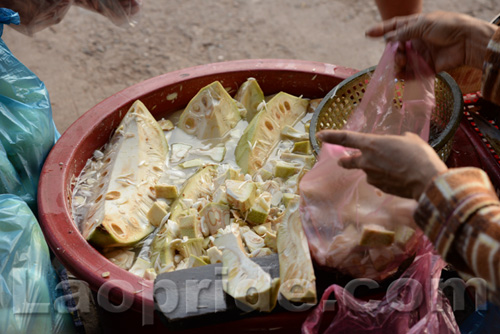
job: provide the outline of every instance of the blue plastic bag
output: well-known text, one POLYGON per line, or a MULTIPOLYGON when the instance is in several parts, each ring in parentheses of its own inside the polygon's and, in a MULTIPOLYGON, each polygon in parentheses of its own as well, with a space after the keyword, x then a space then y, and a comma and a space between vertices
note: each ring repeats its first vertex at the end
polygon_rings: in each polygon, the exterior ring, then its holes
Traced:
POLYGON ((30 209, 23 200, 16 196, 0 194, 0 333, 16 334, 21 333, 74 333, 74 327, 71 316, 67 310, 62 288, 58 286, 58 279, 51 263, 49 250, 37 221, 30 209))
MULTIPOLYGON (((35 213, 36 211, 36 197, 39 175, 45 159, 52 146, 59 136, 54 126, 50 101, 47 90, 43 82, 14 56, 2 40, 0 39, 0 194, 15 194, 25 201, 35 213)), ((0 38, 3 30, 3 24, 19 24, 19 18, 18 14, 8 9, 0 8, 0 38)))

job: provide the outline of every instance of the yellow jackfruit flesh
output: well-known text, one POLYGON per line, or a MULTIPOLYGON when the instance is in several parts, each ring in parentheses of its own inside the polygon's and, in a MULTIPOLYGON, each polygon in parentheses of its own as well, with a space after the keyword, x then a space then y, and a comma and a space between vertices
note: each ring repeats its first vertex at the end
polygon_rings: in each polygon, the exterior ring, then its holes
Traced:
POLYGON ((177 126, 187 133, 195 136, 200 139, 210 139, 221 138, 239 122, 241 118, 239 110, 235 102, 219 82, 217 81, 201 89, 198 93, 189 103, 181 115, 177 126))
POLYGON ((264 166, 271 153, 280 139, 281 129, 288 125, 293 126, 305 113, 309 101, 281 92, 271 99, 266 105, 252 120, 243 133, 239 141, 235 150, 235 156, 237 164, 241 167, 243 174, 248 174, 253 175, 264 166))
POLYGON ((223 290, 235 299, 250 308, 248 309, 269 312, 275 307, 277 299, 278 284, 278 280, 272 280, 269 274, 264 271, 261 267, 247 257, 240 249, 236 237, 231 233, 218 235, 214 242, 217 247, 222 250, 223 258, 222 262, 223 272, 223 290))
POLYGON ((285 212, 285 215, 278 229, 277 244, 279 257, 281 285, 280 292, 286 299, 293 302, 316 303, 317 296, 316 291, 314 270, 311 259, 308 245, 302 225, 299 209, 299 201, 292 200, 285 212))
POLYGON ((395 235, 394 231, 390 231, 381 226, 373 224, 368 224, 363 226, 361 234, 360 245, 362 246, 375 247, 388 246, 392 244, 394 240, 395 235))
POLYGON ((258 112, 258 107, 264 99, 264 95, 257 81, 253 78, 249 78, 248 80, 241 85, 236 94, 234 98, 238 101, 242 103, 245 108, 247 112, 246 119, 250 122, 258 112))
POLYGON ((133 245, 151 233, 155 227, 149 222, 147 215, 155 200, 152 187, 160 178, 168 152, 168 145, 162 130, 142 102, 136 101, 131 107, 116 130, 104 152, 103 167, 99 170, 98 189, 92 199, 94 204, 89 209, 82 225, 82 235, 93 244, 104 247, 133 245))

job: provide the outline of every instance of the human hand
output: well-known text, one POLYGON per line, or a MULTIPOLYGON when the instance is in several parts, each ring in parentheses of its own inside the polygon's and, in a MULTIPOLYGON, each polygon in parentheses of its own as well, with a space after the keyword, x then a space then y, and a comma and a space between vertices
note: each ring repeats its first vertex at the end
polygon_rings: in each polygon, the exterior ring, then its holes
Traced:
POLYGON ((419 14, 402 17, 397 17, 383 22, 369 29, 365 34, 370 37, 384 37, 389 41, 401 41, 396 58, 396 64, 403 70, 406 64, 404 41, 412 40, 412 45, 419 54, 423 56, 429 65, 437 72, 453 69, 462 65, 467 65, 482 69, 483 62, 485 58, 487 45, 498 27, 487 22, 462 14, 447 12, 435 12, 428 14, 419 14))
POLYGON ((408 132, 401 136, 395 135, 378 135, 339 130, 323 130, 316 135, 323 142, 354 148, 360 150, 347 157, 339 159, 339 165, 348 169, 363 169, 367 176, 367 182, 387 193, 407 198, 412 198, 418 200, 432 179, 439 174, 446 171, 447 167, 431 147, 416 134, 408 132))

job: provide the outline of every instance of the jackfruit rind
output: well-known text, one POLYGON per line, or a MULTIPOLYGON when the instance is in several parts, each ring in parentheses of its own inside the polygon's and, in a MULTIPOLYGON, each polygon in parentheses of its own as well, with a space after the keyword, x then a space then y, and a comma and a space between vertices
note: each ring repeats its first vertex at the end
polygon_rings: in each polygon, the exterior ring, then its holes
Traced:
POLYGON ((309 101, 281 92, 273 97, 253 119, 244 131, 242 136, 239 141, 235 150, 235 155, 236 161, 242 170, 242 174, 254 175, 258 170, 264 166, 272 151, 280 140, 281 129, 288 125, 292 126, 304 115, 309 101))
POLYGON ((281 282, 280 293, 288 300, 293 302, 312 303, 316 303, 317 298, 315 282, 315 276, 308 245, 302 225, 299 209, 299 200, 293 199, 285 211, 285 215, 279 227, 277 237, 277 243, 280 267, 280 276, 281 282))
POLYGON ((217 236, 214 242, 217 247, 222 250, 223 284, 223 290, 237 301, 243 304, 251 310, 255 310, 269 312, 275 307, 277 298, 277 281, 271 279, 270 275, 264 271, 261 267, 247 257, 239 248, 237 239, 231 232, 217 236))
POLYGON ((187 133, 195 136, 200 139, 212 139, 221 138, 241 120, 240 112, 235 102, 219 82, 215 81, 200 90, 194 98, 189 103, 181 115, 177 126, 187 133))
POLYGON ((258 112, 258 107, 261 102, 265 99, 263 92, 258 83, 254 78, 248 78, 248 80, 242 84, 235 95, 234 99, 242 103, 246 110, 247 110, 246 119, 250 122, 258 112))
POLYGON ((98 190, 92 199, 93 205, 89 209, 82 225, 82 235, 92 243, 102 247, 123 246, 135 244, 153 231, 154 227, 148 220, 147 215, 154 202, 155 197, 151 189, 161 175, 168 152, 168 145, 163 132, 156 121, 141 101, 136 101, 131 107, 121 122, 104 151, 103 166, 97 174, 101 175, 98 181, 98 190))

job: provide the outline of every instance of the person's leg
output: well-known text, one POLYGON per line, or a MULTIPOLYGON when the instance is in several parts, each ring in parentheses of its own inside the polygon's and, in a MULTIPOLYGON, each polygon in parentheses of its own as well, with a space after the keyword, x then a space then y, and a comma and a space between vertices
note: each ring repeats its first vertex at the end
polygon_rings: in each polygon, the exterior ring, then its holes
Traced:
POLYGON ((399 16, 404 16, 419 13, 422 11, 422 0, 374 0, 377 6, 380 14, 383 20, 387 20, 394 17, 399 16))

